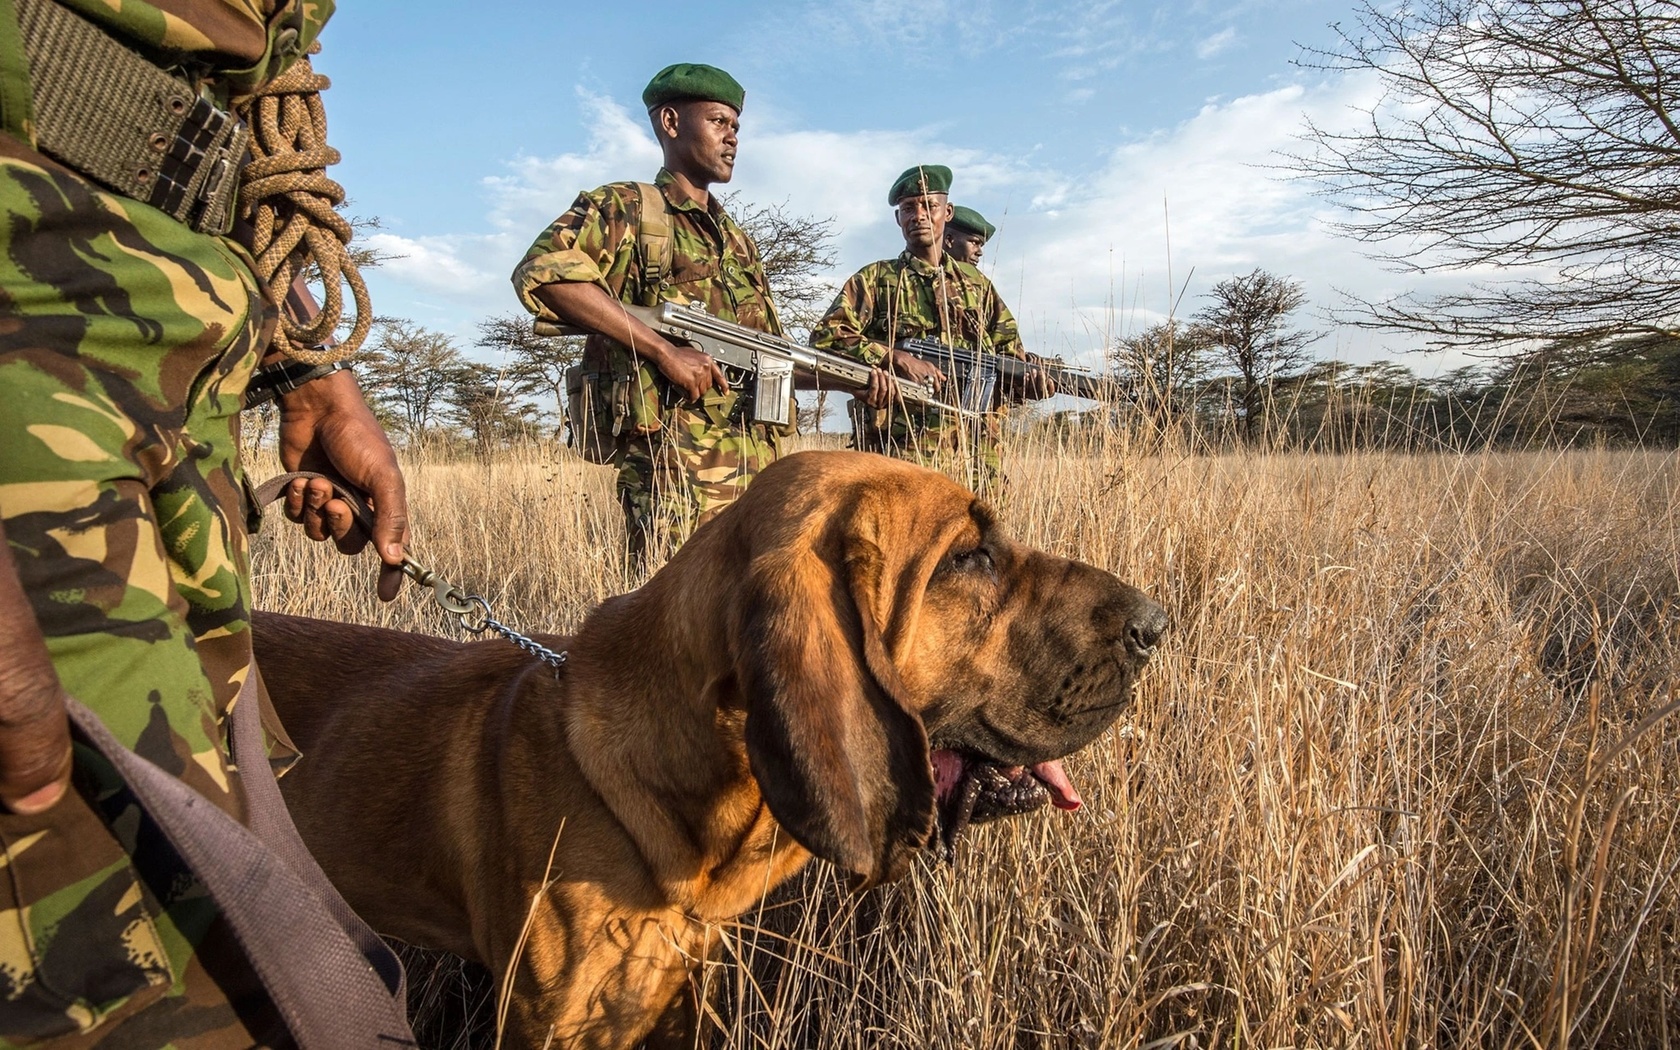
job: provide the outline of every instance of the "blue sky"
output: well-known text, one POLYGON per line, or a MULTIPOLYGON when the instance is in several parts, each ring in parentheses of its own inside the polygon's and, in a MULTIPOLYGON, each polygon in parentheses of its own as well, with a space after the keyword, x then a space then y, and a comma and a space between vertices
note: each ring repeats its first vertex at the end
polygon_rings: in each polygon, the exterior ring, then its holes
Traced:
MULTIPOLYGON (((332 172, 350 191, 354 213, 381 217, 375 244, 401 256, 370 276, 377 310, 451 333, 467 348, 480 317, 517 310, 506 277, 530 240, 582 190, 610 180, 651 178, 659 158, 638 99, 649 76, 670 61, 704 61, 729 69, 748 90, 734 188, 748 200, 836 218, 839 262, 834 279, 901 248, 884 189, 909 163, 947 163, 957 172, 952 200, 978 208, 1000 229, 983 264, 1022 322, 1030 349, 1093 362, 1105 341, 1165 316, 1172 286, 1189 284, 1181 314, 1216 280, 1260 266, 1302 280, 1314 305, 1331 304, 1339 287, 1377 295, 1418 285, 1385 271, 1323 228, 1334 216, 1308 189, 1266 171, 1310 112, 1318 122, 1343 123, 1375 98, 1373 82, 1302 71, 1291 64, 1299 45, 1332 41, 1329 23, 1352 18, 1347 3, 1301 0, 1169 3, 957 0, 675 4, 351 1, 331 21, 316 66, 334 80, 326 99, 333 142, 346 157, 332 172)), ((1380 335, 1335 331, 1321 352, 1357 361, 1396 355, 1405 345, 1380 335)))

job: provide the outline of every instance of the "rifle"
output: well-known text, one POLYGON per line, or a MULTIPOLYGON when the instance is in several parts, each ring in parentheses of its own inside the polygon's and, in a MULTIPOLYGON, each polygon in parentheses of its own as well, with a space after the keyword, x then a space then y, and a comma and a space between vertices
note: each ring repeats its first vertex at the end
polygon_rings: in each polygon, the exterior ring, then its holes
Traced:
MULTIPOLYGON (((788 406, 797 375, 802 384, 826 385, 859 392, 869 389, 872 365, 803 346, 789 339, 741 326, 710 315, 701 306, 666 302, 652 308, 623 303, 622 308, 659 334, 690 344, 717 361, 731 381, 754 381, 754 422, 784 425, 789 423, 788 406)), ((903 401, 919 407, 969 415, 975 414, 938 400, 930 386, 899 378, 898 388, 903 401)), ((532 326, 536 334, 545 336, 591 334, 582 330, 539 320, 532 326)))
POLYGON ((1045 359, 1025 360, 1002 354, 982 354, 927 338, 905 338, 898 342, 897 347, 942 368, 956 382, 959 393, 958 402, 966 408, 978 406, 981 412, 990 407, 997 380, 1001 378, 1011 390, 1023 390, 1035 370, 1043 370, 1054 382, 1058 392, 1098 401, 1114 401, 1121 392, 1119 384, 1085 369, 1045 359))

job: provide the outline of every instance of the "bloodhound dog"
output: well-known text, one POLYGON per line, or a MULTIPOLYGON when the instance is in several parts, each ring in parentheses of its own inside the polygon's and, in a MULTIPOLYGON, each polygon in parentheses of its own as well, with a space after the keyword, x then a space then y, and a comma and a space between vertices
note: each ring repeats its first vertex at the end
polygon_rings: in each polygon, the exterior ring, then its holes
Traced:
POLYGON ((1089 743, 1119 716, 1168 621, 1157 605, 1107 572, 1012 543, 983 502, 939 473, 863 452, 791 455, 765 470, 737 503, 705 526, 641 589, 603 602, 570 638, 543 639, 570 656, 560 675, 509 644, 463 644, 433 637, 269 614, 256 617, 255 646, 274 704, 304 756, 281 783, 303 837, 341 893, 377 931, 417 945, 445 949, 513 976, 507 1045, 618 1048, 680 1034, 693 1015, 685 979, 710 950, 711 923, 735 918, 816 855, 871 885, 899 878, 934 837, 937 807, 960 822, 995 791, 1007 810, 1046 800, 1073 809, 1079 798, 1057 760, 1089 743))

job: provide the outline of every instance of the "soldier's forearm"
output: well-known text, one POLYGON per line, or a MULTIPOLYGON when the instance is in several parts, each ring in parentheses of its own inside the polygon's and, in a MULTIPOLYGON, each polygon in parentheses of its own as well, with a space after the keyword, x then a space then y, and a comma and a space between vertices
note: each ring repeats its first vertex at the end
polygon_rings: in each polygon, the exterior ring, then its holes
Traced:
POLYGON ((670 357, 674 349, 669 342, 622 308, 621 304, 596 284, 582 282, 557 282, 537 286, 531 294, 554 313, 563 323, 597 333, 625 346, 657 367, 670 357))
POLYGON ((884 367, 891 354, 891 348, 867 339, 859 332, 841 329, 829 331, 824 338, 812 338, 811 345, 816 349, 861 361, 867 364, 884 367))

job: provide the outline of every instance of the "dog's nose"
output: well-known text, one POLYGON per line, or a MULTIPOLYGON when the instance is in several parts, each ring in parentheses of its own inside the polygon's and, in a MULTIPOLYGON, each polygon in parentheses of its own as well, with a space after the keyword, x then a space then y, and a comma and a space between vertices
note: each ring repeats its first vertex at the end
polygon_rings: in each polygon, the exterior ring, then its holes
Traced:
POLYGON ((1136 607, 1127 619, 1124 636, 1127 647, 1134 655, 1145 658, 1151 655, 1159 641, 1170 626, 1170 619, 1166 611, 1156 603, 1140 596, 1136 607))

